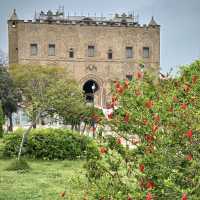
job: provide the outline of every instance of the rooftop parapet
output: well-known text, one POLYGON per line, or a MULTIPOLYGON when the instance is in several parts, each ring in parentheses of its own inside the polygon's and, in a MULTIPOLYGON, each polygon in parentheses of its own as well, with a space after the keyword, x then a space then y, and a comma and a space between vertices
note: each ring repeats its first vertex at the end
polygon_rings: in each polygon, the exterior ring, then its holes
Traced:
MULTIPOLYGON (((61 6, 55 13, 50 10, 49 10, 45 13, 46 12, 42 11, 38 13, 35 12, 35 16, 33 21, 32 22, 41 23, 50 23, 69 24, 76 25, 74 24, 87 25, 93 25, 114 26, 125 26, 144 27, 139 24, 138 20, 138 16, 136 16, 133 14, 128 14, 124 13, 122 14, 118 14, 116 13, 113 17, 109 18, 101 16, 102 17, 94 16, 86 16, 80 15, 82 16, 73 15, 75 16, 70 16, 69 13, 66 17, 63 6, 62 8, 61 6)), ((9 21, 22 21, 24 20, 19 20, 15 9, 14 9, 9 21)), ((159 27, 159 26, 155 21, 153 17, 148 25, 150 27, 159 27)), ((32 20, 27 20, 25 21, 31 22, 31 21, 32 20)))

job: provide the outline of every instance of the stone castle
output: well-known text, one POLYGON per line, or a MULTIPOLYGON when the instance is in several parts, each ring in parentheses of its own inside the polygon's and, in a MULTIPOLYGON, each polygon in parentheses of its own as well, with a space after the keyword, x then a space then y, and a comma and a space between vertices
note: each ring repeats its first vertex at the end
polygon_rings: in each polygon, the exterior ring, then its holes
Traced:
POLYGON ((114 80, 131 79, 133 72, 143 64, 145 70, 150 70, 155 73, 159 73, 160 57, 160 27, 155 21, 153 16, 148 25, 140 25, 136 17, 132 14, 128 15, 124 13, 123 15, 115 14, 113 18, 81 16, 65 16, 64 10, 60 9, 55 13, 49 10, 46 14, 42 10, 39 14, 35 14, 34 20, 23 20, 19 19, 15 9, 8 21, 9 55, 9 64, 32 64, 65 66, 69 72, 69 76, 73 78, 78 82, 85 92, 87 101, 94 101, 96 105, 104 106, 109 98, 111 84, 114 80))

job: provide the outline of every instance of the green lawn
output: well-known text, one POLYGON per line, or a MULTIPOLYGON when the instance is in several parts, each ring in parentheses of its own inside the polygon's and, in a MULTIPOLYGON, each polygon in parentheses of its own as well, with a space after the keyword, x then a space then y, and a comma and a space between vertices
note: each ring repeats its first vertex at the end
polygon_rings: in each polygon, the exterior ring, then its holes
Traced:
MULTIPOLYGON (((6 171, 7 166, 11 163, 11 160, 1 159, 0 160, 0 200, 55 200, 59 199, 78 200, 82 199, 84 195, 84 191, 86 180, 83 167, 84 161, 38 161, 28 160, 31 170, 25 173, 13 171, 6 171), (66 188, 66 198, 60 198, 60 193, 65 190, 66 188)), ((1 145, 0 150, 1 152, 1 145)))

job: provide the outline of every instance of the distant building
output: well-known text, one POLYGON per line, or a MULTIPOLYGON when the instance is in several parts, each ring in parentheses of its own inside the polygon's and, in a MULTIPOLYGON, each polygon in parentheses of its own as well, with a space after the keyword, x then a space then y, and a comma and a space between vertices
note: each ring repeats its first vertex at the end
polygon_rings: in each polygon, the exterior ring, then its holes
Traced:
POLYGON ((0 67, 7 67, 8 65, 8 61, 7 56, 1 49, 0 52, 0 67))
POLYGON ((60 9, 55 14, 51 11, 35 14, 35 19, 26 21, 19 19, 15 10, 13 11, 12 15, 8 21, 9 55, 9 64, 31 64, 50 65, 65 66, 68 70, 70 76, 77 80, 85 92, 87 101, 93 101, 93 91, 95 94, 95 104, 100 106, 105 105, 109 98, 110 94, 110 88, 112 81, 129 78, 130 80, 134 71, 139 67, 143 61, 145 70, 150 70, 155 73, 159 73, 160 57, 160 27, 155 21, 153 17, 148 25, 141 26, 138 22, 135 16, 123 14, 121 15, 116 14, 113 18, 77 16, 65 16, 64 10, 60 9), (95 88, 91 89, 94 84, 95 88))

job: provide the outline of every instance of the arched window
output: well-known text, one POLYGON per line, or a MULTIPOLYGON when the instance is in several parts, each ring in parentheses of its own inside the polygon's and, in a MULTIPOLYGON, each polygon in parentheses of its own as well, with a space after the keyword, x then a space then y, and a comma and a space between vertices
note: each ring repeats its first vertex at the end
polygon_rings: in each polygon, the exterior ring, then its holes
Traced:
POLYGON ((109 49, 108 52, 108 58, 110 61, 113 57, 113 53, 111 49, 109 49))
POLYGON ((15 28, 16 26, 16 22, 12 22, 12 27, 15 28))
POLYGON ((94 102, 94 97, 95 91, 96 93, 99 89, 99 86, 97 82, 91 79, 87 81, 86 81, 83 86, 83 90, 85 94, 86 100, 88 102, 94 102))

